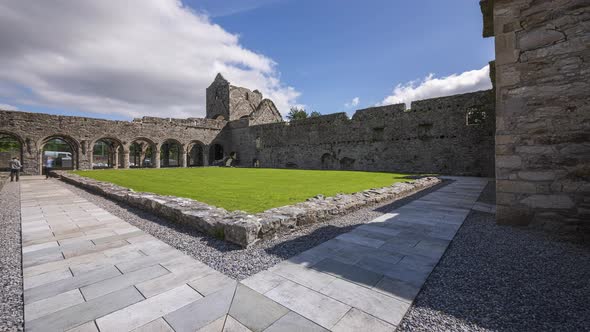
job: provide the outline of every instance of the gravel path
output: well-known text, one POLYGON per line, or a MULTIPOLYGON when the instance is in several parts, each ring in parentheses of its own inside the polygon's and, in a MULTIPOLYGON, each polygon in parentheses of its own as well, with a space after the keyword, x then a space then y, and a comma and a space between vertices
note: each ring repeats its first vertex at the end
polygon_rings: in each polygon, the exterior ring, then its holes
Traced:
MULTIPOLYGON (((574 238, 559 237, 536 230, 495 225, 494 215, 473 211, 468 217, 440 262, 427 281, 412 307, 400 325, 400 331, 590 331, 590 245, 574 238)), ((489 202, 495 197, 486 191, 493 190, 493 186, 482 193, 481 199, 489 202)))
POLYGON ((3 188, 0 182, 0 283, 1 287, 0 296, 0 331, 23 331, 23 312, 21 251, 20 200, 20 192, 18 184, 8 182, 3 188))
POLYGON ((440 188, 444 183, 422 191, 410 197, 396 201, 365 208, 344 216, 340 216, 324 223, 295 228, 294 230, 278 234, 272 239, 268 239, 246 249, 201 233, 192 228, 176 224, 138 209, 126 205, 122 205, 69 184, 60 182, 64 186, 86 199, 135 226, 230 277, 241 280, 343 233, 349 232, 353 227, 367 222, 414 199, 440 188))

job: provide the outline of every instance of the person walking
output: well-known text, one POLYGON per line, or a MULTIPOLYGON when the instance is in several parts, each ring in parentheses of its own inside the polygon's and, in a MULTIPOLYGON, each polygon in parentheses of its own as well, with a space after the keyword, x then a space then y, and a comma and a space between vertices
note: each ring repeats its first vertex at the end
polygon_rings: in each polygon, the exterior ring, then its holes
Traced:
POLYGON ((9 162, 10 170, 10 176, 11 182, 14 182, 14 178, 16 177, 16 182, 20 181, 19 180, 19 176, 20 170, 22 166, 18 158, 17 157, 13 157, 11 161, 9 162))
POLYGON ((49 174, 52 170, 54 164, 54 160, 52 157, 48 157, 45 164, 46 179, 50 178, 49 177, 49 174))

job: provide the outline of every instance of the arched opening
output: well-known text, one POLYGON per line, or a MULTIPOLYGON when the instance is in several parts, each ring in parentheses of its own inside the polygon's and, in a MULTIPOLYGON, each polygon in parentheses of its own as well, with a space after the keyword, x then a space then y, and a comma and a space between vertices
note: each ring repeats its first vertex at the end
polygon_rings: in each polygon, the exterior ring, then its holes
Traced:
POLYGON ((138 138, 133 141, 130 146, 130 150, 129 165, 131 168, 135 168, 154 167, 152 162, 155 149, 154 148, 154 143, 149 140, 141 138, 138 138))
POLYGON ((45 140, 42 145, 42 154, 41 158, 43 166, 49 166, 55 170, 71 170, 77 168, 77 157, 76 153, 77 149, 77 145, 74 140, 66 137, 58 136, 56 137, 51 137, 45 140))
POLYGON ((9 134, 0 133, 0 171, 10 171, 9 163, 14 156, 20 159, 22 165, 22 145, 19 139, 13 135, 9 134))
POLYGON ((253 159, 252 167, 253 166, 255 168, 259 168, 260 166, 260 161, 257 159, 253 159))
POLYGON ((333 155, 329 153, 326 153, 322 155, 321 160, 321 168, 327 170, 334 169, 338 169, 338 161, 333 155))
POLYGON ((122 144, 114 139, 107 138, 103 138, 96 141, 93 146, 92 153, 92 169, 100 169, 109 168, 122 167, 122 163, 124 159, 122 144))
POLYGON ((224 150, 222 145, 218 144, 212 144, 209 150, 209 158, 210 164, 214 165, 217 161, 222 161, 224 157, 224 150))
POLYGON ((189 167, 204 166, 203 155, 203 144, 200 142, 194 142, 193 141, 192 146, 187 155, 187 163, 189 167))
POLYGON ((177 167, 181 166, 181 161, 182 145, 177 141, 170 139, 164 142, 161 147, 160 152, 160 167, 177 167))

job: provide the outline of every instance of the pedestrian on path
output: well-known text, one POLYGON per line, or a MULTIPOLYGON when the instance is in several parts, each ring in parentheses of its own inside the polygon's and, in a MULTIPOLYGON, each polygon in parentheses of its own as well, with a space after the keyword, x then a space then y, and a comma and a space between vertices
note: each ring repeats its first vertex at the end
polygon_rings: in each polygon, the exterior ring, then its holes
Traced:
POLYGON ((45 166, 46 179, 50 178, 49 177, 49 175, 52 170, 54 164, 54 160, 52 157, 48 157, 46 161, 45 166))
POLYGON ((11 161, 9 162, 10 170, 10 176, 11 182, 13 182, 15 177, 16 177, 16 182, 20 181, 19 180, 19 176, 20 170, 22 166, 18 158, 17 157, 13 157, 11 161))

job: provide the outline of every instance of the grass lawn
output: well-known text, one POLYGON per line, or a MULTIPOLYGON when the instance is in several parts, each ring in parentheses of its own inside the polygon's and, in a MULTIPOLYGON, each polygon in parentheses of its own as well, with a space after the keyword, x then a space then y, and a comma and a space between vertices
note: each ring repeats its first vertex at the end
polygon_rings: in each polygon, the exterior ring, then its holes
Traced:
POLYGON ((232 211, 241 210, 253 213, 261 212, 270 208, 288 205, 303 201, 318 194, 333 196, 339 193, 351 193, 371 188, 388 186, 396 182, 409 181, 404 174, 373 172, 306 170, 239 168, 211 168, 181 168, 75 171, 74 174, 112 183, 139 191, 190 198, 232 211))

